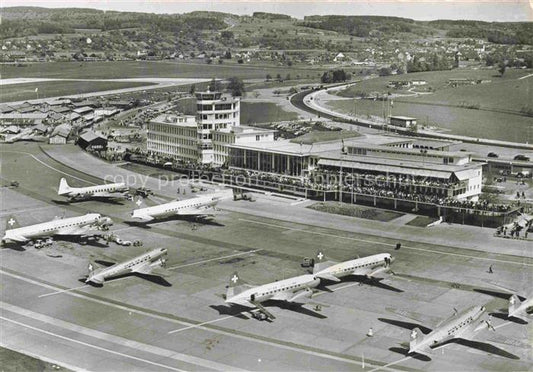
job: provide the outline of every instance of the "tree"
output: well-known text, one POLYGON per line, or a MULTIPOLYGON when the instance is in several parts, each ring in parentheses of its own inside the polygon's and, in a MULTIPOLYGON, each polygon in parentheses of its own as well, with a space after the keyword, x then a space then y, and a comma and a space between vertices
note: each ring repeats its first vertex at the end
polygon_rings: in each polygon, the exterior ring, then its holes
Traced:
POLYGON ((285 80, 291 80, 291 76, 289 72, 286 76, 285 80))
POLYGON ((231 92, 232 96, 241 96, 243 95, 245 90, 243 81, 240 78, 236 77, 232 77, 228 79, 228 84, 226 88, 231 92))
POLYGON ((501 60, 498 65, 498 70, 502 78, 506 70, 507 65, 505 61, 506 60, 501 60))
POLYGON ((269 74, 266 75, 266 80, 267 82, 271 80, 272 78, 273 77, 269 74))
POLYGON ((280 75, 279 72, 276 76, 276 78, 278 81, 282 81, 281 73, 280 75))
POLYGON ((390 76, 392 73, 391 68, 387 67, 383 67, 379 69, 379 76, 390 76))
POLYGON ((214 78, 213 78, 210 83, 208 87, 209 90, 213 92, 214 91, 220 91, 222 90, 222 86, 220 82, 214 78))
POLYGON ((230 51, 228 50, 227 50, 224 55, 224 58, 227 59, 231 59, 232 57, 232 55, 230 51))

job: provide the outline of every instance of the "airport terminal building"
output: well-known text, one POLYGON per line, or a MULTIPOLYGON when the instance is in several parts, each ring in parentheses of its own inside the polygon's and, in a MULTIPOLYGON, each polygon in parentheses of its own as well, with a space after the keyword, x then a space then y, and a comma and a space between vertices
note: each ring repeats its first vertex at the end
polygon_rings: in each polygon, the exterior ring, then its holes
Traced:
POLYGON ((196 92, 196 101, 197 111, 196 116, 179 114, 163 114, 150 121, 147 126, 147 151, 153 156, 193 163, 208 164, 215 166, 221 166, 227 163, 229 151, 227 146, 231 144, 241 144, 254 142, 267 143, 273 143, 275 131, 245 126, 240 126, 240 99, 217 92, 196 92))
POLYGON ((415 195, 420 196, 422 200, 438 202, 438 199, 477 200, 481 193, 482 175, 482 164, 472 161, 471 153, 419 148, 424 146, 423 141, 383 136, 366 136, 342 142, 338 141, 310 144, 300 144, 284 140, 276 141, 272 144, 260 143, 236 144, 229 145, 229 166, 232 170, 245 172, 250 175, 262 174, 289 180, 309 190, 342 190, 375 195, 412 199, 415 195))

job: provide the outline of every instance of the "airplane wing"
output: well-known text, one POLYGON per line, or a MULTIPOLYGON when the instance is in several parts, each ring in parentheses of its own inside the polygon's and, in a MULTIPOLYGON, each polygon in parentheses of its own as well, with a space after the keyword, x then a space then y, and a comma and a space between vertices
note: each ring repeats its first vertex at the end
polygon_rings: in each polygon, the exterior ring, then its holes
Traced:
POLYGON ((21 243, 27 242, 31 239, 29 239, 23 236, 18 235, 10 235, 8 239, 14 242, 21 243))
POLYGON ((141 274, 152 274, 154 268, 148 263, 144 263, 143 265, 136 266, 131 269, 131 272, 133 272, 141 274))
POLYGON ((372 270, 367 274, 365 274, 369 277, 374 277, 378 274, 387 272, 389 269, 388 267, 384 267, 382 266, 377 268, 373 270, 372 270))
POLYGON ((329 273, 320 273, 315 276, 321 279, 328 280, 336 282, 340 282, 341 280, 333 275, 329 273))
POLYGON ((198 215, 213 216, 217 214, 215 209, 211 207, 200 207, 198 208, 192 208, 184 210, 178 212, 178 215, 191 216, 198 215))
POLYGON ((137 216, 134 218, 142 220, 144 222, 149 222, 153 220, 154 220, 154 218, 148 215, 140 215, 142 216, 137 216))

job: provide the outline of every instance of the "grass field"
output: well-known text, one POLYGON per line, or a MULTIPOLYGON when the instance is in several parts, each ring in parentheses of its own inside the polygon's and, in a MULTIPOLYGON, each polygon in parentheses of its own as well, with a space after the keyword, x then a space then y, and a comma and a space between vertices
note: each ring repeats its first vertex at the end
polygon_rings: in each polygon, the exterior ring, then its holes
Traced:
POLYGON ((293 112, 289 112, 285 111, 280 107, 273 103, 267 103, 265 102, 259 103, 241 102, 241 124, 247 125, 255 123, 264 123, 295 120, 298 119, 298 115, 293 112))
POLYGON ((404 215, 403 213, 378 209, 363 206, 334 202, 319 202, 306 207, 318 211, 329 213, 349 216, 374 220, 383 222, 387 222, 404 215))
POLYGON ((299 75, 303 77, 309 74, 317 75, 322 69, 314 70, 307 68, 265 66, 234 64, 228 64, 184 63, 169 61, 115 61, 111 62, 89 62, 85 63, 75 62, 60 62, 27 64, 24 68, 13 65, 0 65, 0 73, 2 78, 38 77, 43 78, 91 78, 96 79, 156 77, 185 78, 226 78, 237 76, 243 79, 265 79, 267 73, 274 77, 279 73, 283 78, 289 73, 293 76, 299 75))
POLYGON ((355 131, 349 131, 343 130, 341 131, 312 131, 301 136, 291 139, 291 142, 297 143, 310 144, 318 142, 338 140, 341 139, 358 137, 361 135, 355 131))
MULTIPOLYGON (((394 101, 394 107, 391 111, 392 115, 403 115, 417 118, 419 126, 434 126, 449 131, 454 134, 470 136, 476 138, 497 139, 518 142, 533 141, 533 118, 511 114, 462 108, 394 101)), ((358 116, 363 118, 367 115, 373 115, 383 117, 383 106, 381 101, 357 100, 356 107, 358 116)), ((354 104, 352 100, 333 100, 327 102, 326 106, 344 113, 353 114, 354 110, 354 104)))
MULTIPOLYGON (((426 80, 434 92, 418 96, 395 98, 391 114, 416 117, 422 126, 434 126, 450 131, 455 134, 465 135, 477 138, 487 138, 530 143, 533 139, 533 118, 525 116, 521 113, 522 109, 533 109, 532 98, 533 78, 518 79, 531 73, 531 70, 508 69, 502 78, 496 70, 485 69, 481 70, 457 70, 434 72, 426 72, 376 78, 363 81, 338 94, 349 98, 358 92, 370 93, 374 92, 398 94, 409 94, 408 90, 397 90, 387 87, 388 81, 403 80, 426 80), (462 78, 491 80, 491 83, 464 86, 455 88, 448 86, 448 80, 452 78, 462 78)), ((380 101, 357 100, 355 104, 352 100, 328 101, 328 106, 346 113, 352 113, 356 110, 359 116, 371 115, 383 117, 383 112, 387 110, 387 104, 380 101)))
POLYGON ((67 369, 50 363, 44 362, 38 359, 4 348, 0 348, 0 360, 2 363, 1 372, 10 372, 37 371, 41 372, 60 371, 70 371, 67 369))
MULTIPOLYGON (((297 113, 287 112, 273 103, 263 102, 259 103, 241 102, 241 125, 247 125, 257 123, 265 123, 281 121, 295 120, 298 118, 297 113)), ((185 99, 179 100, 176 106, 177 110, 187 115, 196 115, 196 101, 193 97, 189 99, 185 99)))
POLYGON ((39 98, 62 96, 85 93, 136 87, 154 85, 149 83, 129 82, 77 81, 49 81, 43 82, 4 85, 1 85, 0 102, 7 102, 20 101, 39 98), (34 91, 38 87, 38 94, 34 91))
POLYGON ((347 97, 353 97, 354 93, 363 91, 367 93, 378 92, 382 93, 389 92, 393 94, 411 94, 406 90, 399 90, 387 87, 388 81, 409 80, 427 80, 427 87, 432 87, 433 93, 417 96, 396 98, 394 102, 418 102, 459 106, 477 106, 481 109, 491 109, 511 110, 519 113, 523 107, 533 108, 531 92, 533 85, 533 78, 517 79, 531 73, 531 70, 508 69, 502 78, 496 70, 458 70, 416 73, 394 76, 382 77, 363 81, 355 86, 343 91, 338 94, 347 97), (454 88, 449 86, 448 81, 453 78, 463 78, 479 80, 490 80, 491 83, 463 86, 454 88))

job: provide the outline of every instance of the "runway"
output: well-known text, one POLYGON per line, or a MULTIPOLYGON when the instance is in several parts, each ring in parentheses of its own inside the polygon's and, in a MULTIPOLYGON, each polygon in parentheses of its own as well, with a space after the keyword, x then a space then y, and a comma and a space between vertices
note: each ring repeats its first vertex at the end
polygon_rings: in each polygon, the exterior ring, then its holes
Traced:
MULTIPOLYGON (((81 245, 67 241, 56 241, 52 248, 19 250, 1 249, 2 317, 16 347, 30 349, 43 356, 80 369, 99 370, 108 365, 114 370, 362 370, 364 361, 365 369, 405 370, 500 369, 525 370, 531 365, 532 358, 527 339, 530 326, 495 319, 496 334, 483 330, 479 337, 518 357, 514 359, 456 345, 446 346, 444 354, 437 352, 430 362, 401 355, 401 344, 409 340, 409 331, 378 320, 411 317, 430 326, 449 316, 454 307, 461 309, 484 302, 491 311, 506 307, 506 301, 479 291, 493 289, 491 281, 523 291, 530 279, 531 258, 512 254, 492 253, 418 242, 415 235, 395 251, 396 240, 378 235, 356 233, 318 226, 311 218, 306 224, 260 216, 253 209, 281 211, 278 205, 260 198, 257 203, 226 201, 219 206, 226 211, 211 223, 199 224, 179 219, 136 227, 125 224, 133 207, 127 202, 105 203, 93 201, 64 204, 56 194, 58 181, 65 173, 88 185, 100 183, 99 179, 63 165, 41 153, 37 146, 17 145, 2 149, 2 179, 19 181, 21 187, 0 189, 2 199, 1 222, 8 218, 8 211, 16 213, 22 225, 50 219, 55 215, 77 215, 96 211, 114 219, 115 225, 110 229, 124 238, 144 241, 143 247, 81 245), (271 304, 266 305, 277 316, 273 322, 261 322, 251 318, 247 311, 227 307, 221 297, 230 276, 235 271, 253 285, 306 273, 299 265, 303 256, 312 257, 320 247, 332 258, 341 260, 383 252, 390 252, 397 258, 392 268, 397 275, 386 278, 382 287, 346 281, 328 286, 331 292, 322 292, 316 300, 326 306, 316 312, 310 304, 300 307, 271 304), (110 281, 100 289, 78 281, 85 275, 88 261, 97 259, 115 262, 157 247, 168 248, 169 287, 135 276, 110 281), (487 274, 486 269, 492 262, 496 274, 487 274), (374 329, 374 337, 366 337, 369 326, 374 329)), ((278 201, 287 209, 293 208, 300 217, 307 216, 305 208, 287 201, 278 201)), ((2 336, 4 344, 11 338, 2 336)), ((327 216, 333 222, 337 216, 327 216)))

